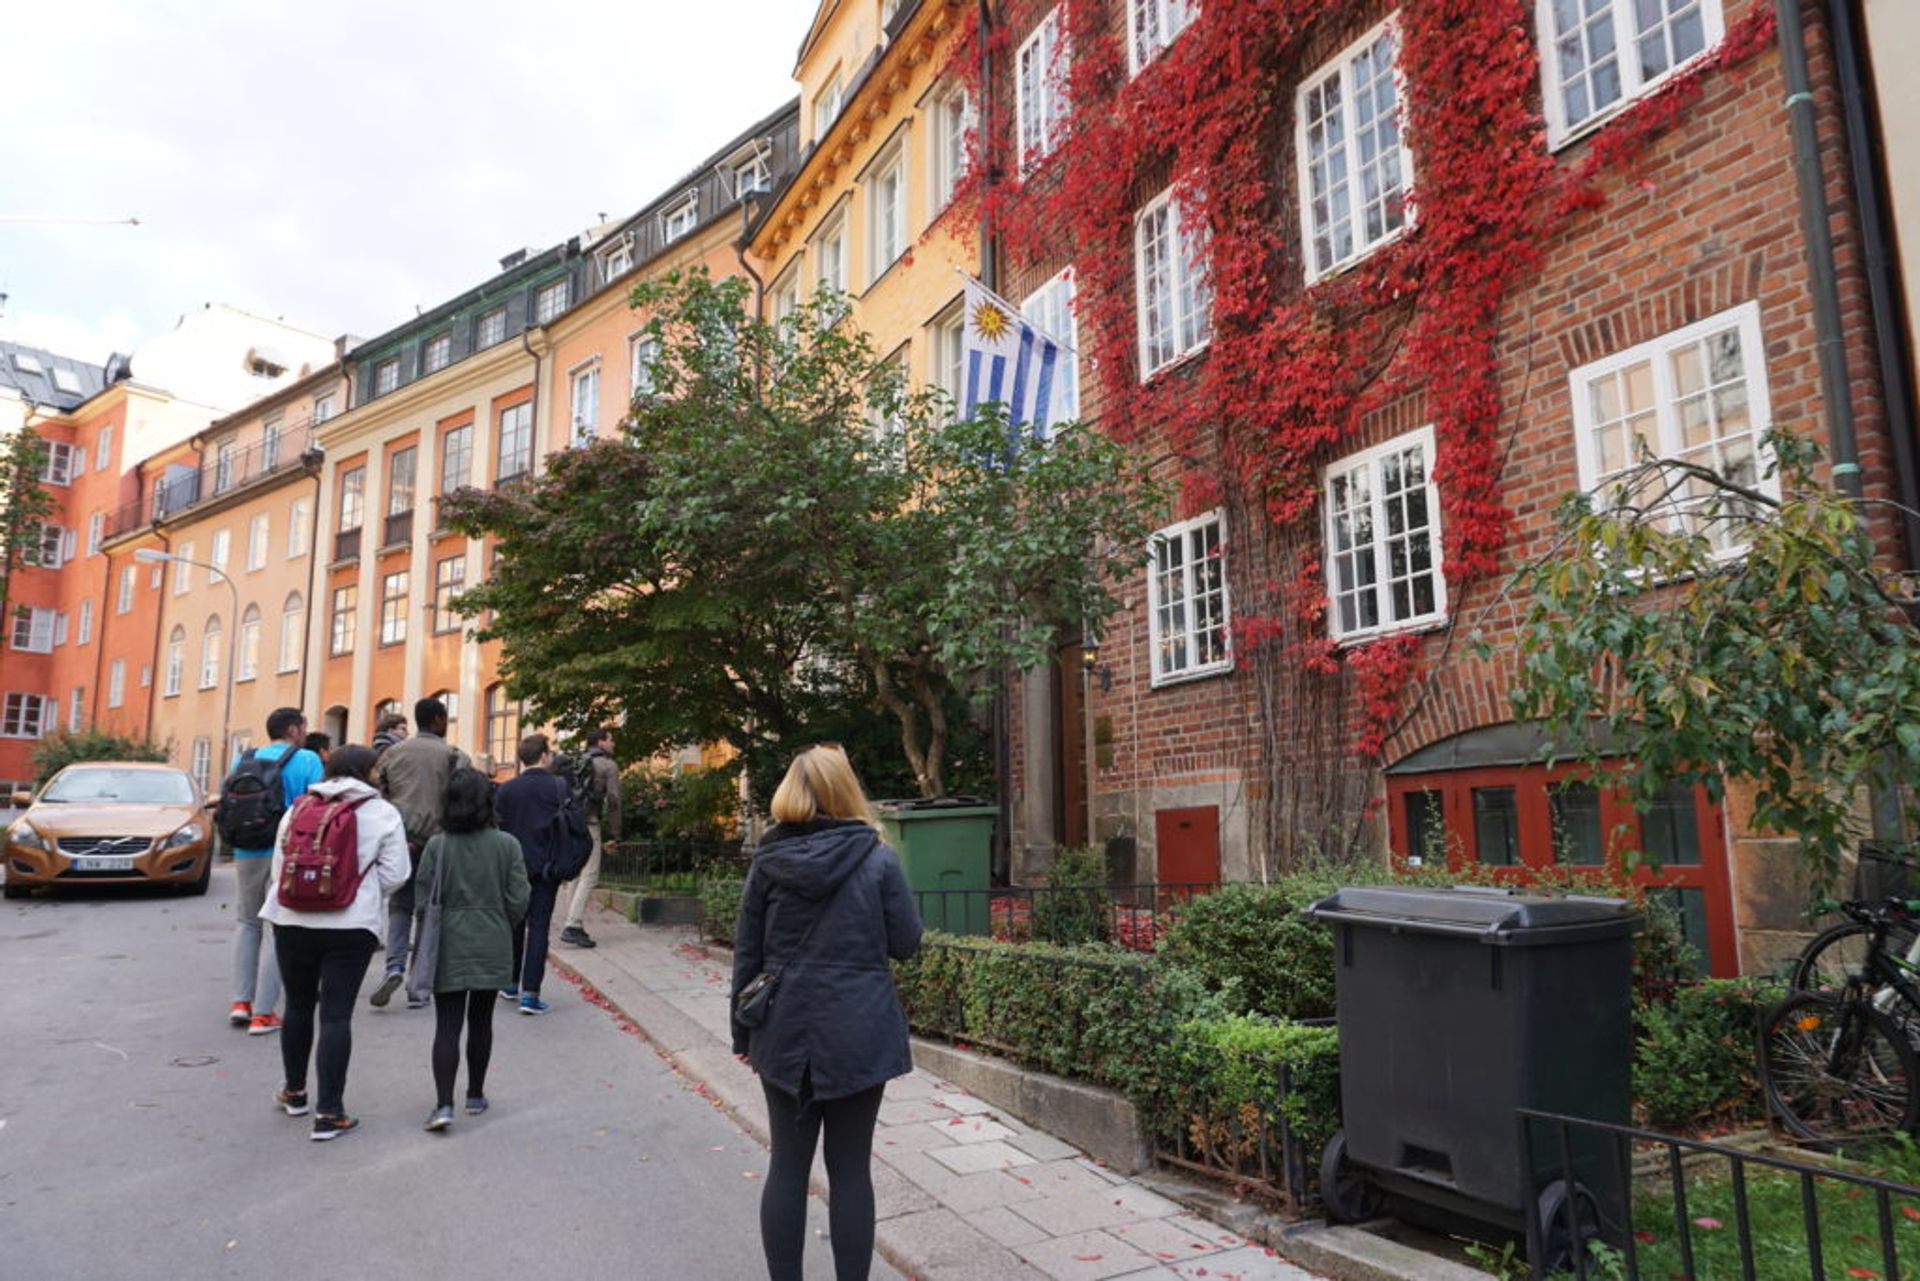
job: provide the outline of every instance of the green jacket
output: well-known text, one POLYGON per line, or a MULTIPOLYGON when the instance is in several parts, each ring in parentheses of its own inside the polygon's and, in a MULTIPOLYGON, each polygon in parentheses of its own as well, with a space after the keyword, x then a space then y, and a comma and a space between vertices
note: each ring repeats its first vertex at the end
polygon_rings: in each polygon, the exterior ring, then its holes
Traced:
POLYGON ((440 858, 448 859, 442 894, 441 936, 434 990, 438 992, 514 988, 512 932, 527 912, 530 889, 517 839, 494 827, 471 833, 438 833, 426 845, 415 882, 416 917, 423 922, 440 858))

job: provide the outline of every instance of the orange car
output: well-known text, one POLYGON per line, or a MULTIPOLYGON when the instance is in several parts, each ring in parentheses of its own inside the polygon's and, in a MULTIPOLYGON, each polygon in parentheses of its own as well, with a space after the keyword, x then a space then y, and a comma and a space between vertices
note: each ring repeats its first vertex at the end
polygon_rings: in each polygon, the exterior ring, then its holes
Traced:
POLYGON ((15 792, 14 805, 29 805, 24 815, 6 828, 4 842, 5 898, 18 898, 35 886, 94 884, 167 884, 193 895, 207 892, 213 856, 212 826, 201 789, 185 771, 166 765, 123 762, 77 763, 60 770, 36 796, 15 792))

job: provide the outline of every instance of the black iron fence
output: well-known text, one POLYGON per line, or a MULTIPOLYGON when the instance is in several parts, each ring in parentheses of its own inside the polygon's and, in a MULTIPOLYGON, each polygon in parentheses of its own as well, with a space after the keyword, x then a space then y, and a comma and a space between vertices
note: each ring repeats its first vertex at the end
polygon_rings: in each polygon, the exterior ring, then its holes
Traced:
MULTIPOLYGON (((1527 1254, 1534 1276, 1740 1278, 1744 1281, 1781 1281, 1794 1277, 1912 1278, 1920 1275, 1920 1187, 1877 1171, 1870 1152, 1851 1160, 1797 1160, 1754 1150, 1529 1109, 1519 1110, 1519 1139, 1527 1186, 1544 1188, 1526 1215, 1527 1254)), ((1914 1159, 1910 1148, 1894 1150, 1898 1163, 1911 1168, 1914 1159)))
MULTIPOLYGON (((1256 1094, 1244 1091, 1229 1099, 1203 1087, 1173 1088, 1154 1142, 1154 1156, 1158 1162, 1229 1183, 1279 1202, 1288 1212, 1297 1214, 1319 1203, 1318 1158, 1326 1133, 1302 1136, 1289 1113, 1299 1087, 1297 1066, 1278 1055, 1237 1051, 1234 1076, 1244 1078, 1250 1073, 1271 1084, 1256 1094)), ((1321 1118, 1330 1126, 1332 1117, 1321 1118)))
POLYGON ((605 848, 602 856, 601 885, 655 895, 697 895, 702 879, 717 875, 744 875, 752 854, 736 840, 685 839, 618 841, 605 848))
POLYGON ((1100 940, 1150 953, 1168 926, 1175 907, 1218 886, 1218 882, 1157 882, 1095 886, 959 888, 915 891, 916 902, 926 927, 951 933, 987 936, 1002 941, 1072 945, 1100 940))

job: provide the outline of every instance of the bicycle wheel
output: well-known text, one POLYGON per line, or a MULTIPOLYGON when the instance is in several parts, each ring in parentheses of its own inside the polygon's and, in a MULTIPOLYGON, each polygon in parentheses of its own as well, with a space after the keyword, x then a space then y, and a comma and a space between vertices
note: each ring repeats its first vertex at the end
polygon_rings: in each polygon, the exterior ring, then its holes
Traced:
POLYGON ((1804 1139, 1835 1144, 1913 1130, 1920 1121, 1920 1063, 1912 1046, 1891 1018, 1859 1001, 1844 1002, 1825 993, 1803 992, 1788 998, 1767 1012, 1760 1034, 1760 1075, 1768 1104, 1790 1132, 1804 1139))
MULTIPOLYGON (((1795 991, 1838 991, 1863 967, 1871 942, 1871 927, 1855 922, 1846 922, 1829 928, 1815 937, 1800 954, 1791 973, 1790 983, 1795 991)), ((1909 924, 1895 924, 1888 929, 1886 949, 1893 958, 1906 957, 1917 931, 1909 924)))

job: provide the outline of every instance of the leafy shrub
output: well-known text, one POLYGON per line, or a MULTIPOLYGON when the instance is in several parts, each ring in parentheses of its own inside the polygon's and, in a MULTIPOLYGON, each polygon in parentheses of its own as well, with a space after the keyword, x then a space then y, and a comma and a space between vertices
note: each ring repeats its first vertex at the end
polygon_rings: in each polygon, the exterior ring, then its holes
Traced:
POLYGON ((1755 1075, 1755 1038, 1761 1011, 1785 994, 1778 981, 1762 979, 1709 980, 1675 989, 1668 999, 1636 1002, 1633 1092, 1649 1126, 1662 1129, 1689 1129, 1762 1117, 1766 1111, 1755 1075))
POLYGON ((733 835, 739 806, 737 764, 714 769, 642 768, 627 770, 622 776, 623 836, 633 840, 682 838, 719 839, 733 835))
POLYGON ((738 876, 711 876, 702 880, 699 887, 699 896, 702 901, 702 930, 709 938, 729 946, 733 945, 746 879, 738 876))
POLYGON ((1308 1152, 1316 1154, 1338 1125, 1339 1084, 1338 1033, 1333 1027, 1313 1027, 1257 1016, 1235 1015, 1191 1021, 1180 1026, 1159 1059, 1155 1081, 1144 1102, 1149 1124, 1164 1144, 1183 1138, 1194 1147, 1211 1152, 1218 1162, 1254 1169, 1263 1137, 1270 1153, 1280 1149, 1274 1119, 1282 1115, 1308 1152), (1282 1095, 1281 1065, 1287 1068, 1291 1087, 1282 1095))
POLYGON ((165 763, 168 759, 167 748, 144 739, 118 735, 102 730, 89 730, 75 733, 57 732, 39 740, 32 750, 31 759, 37 771, 36 788, 49 780, 59 770, 72 763, 92 761, 127 761, 165 763))
POLYGON ((1306 919, 1301 910, 1353 878, 1300 872, 1266 884, 1228 884, 1183 903, 1162 942, 1161 953, 1169 962, 1193 971, 1221 995, 1228 1008, 1237 1013, 1255 1013, 1290 1019, 1325 1017, 1334 1013, 1334 976, 1332 936, 1328 928, 1306 919))
POLYGON ((1064 946, 1100 941, 1108 915, 1109 898, 1105 892, 1106 870, 1104 855, 1087 847, 1060 850, 1046 875, 1043 892, 1035 893, 1032 912, 1032 934, 1035 939, 1064 946))

